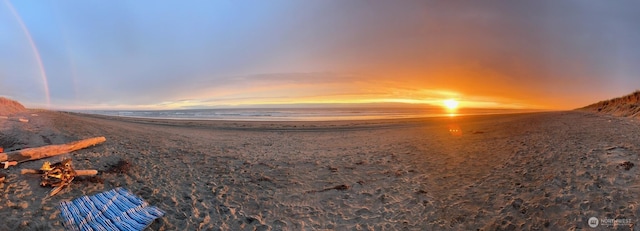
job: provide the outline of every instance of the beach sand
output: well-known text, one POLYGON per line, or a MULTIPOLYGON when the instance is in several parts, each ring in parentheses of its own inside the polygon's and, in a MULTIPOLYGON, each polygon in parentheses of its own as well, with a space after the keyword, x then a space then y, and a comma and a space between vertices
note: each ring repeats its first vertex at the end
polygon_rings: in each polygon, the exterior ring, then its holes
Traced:
POLYGON ((50 188, 39 187, 39 177, 19 174, 20 168, 39 168, 44 160, 26 162, 1 172, 8 174, 0 189, 0 230, 63 230, 57 206, 61 201, 97 193, 123 186, 166 212, 165 216, 155 221, 149 230, 496 230, 517 230, 589 228, 587 221, 591 216, 600 219, 629 219, 631 224, 617 224, 620 230, 638 229, 640 214, 640 121, 576 111, 521 114, 390 120, 320 122, 266 122, 188 121, 125 118, 38 111, 29 111, 21 114, 29 123, 0 118, 0 144, 7 151, 29 147, 63 143, 98 136, 106 136, 107 142, 94 147, 47 159, 52 162, 72 157, 75 169, 99 169, 99 179, 78 179, 56 196, 44 199, 50 188), (627 170, 620 164, 626 161, 637 165, 627 170), (113 170, 120 160, 130 164, 113 170))

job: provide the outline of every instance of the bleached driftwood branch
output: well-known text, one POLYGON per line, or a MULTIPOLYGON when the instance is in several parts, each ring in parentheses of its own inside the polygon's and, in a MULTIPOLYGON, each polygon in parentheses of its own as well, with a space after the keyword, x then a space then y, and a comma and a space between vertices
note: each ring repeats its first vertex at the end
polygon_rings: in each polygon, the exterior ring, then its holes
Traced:
POLYGON ((30 148, 3 153, 0 153, 0 162, 9 161, 23 162, 26 161, 40 159, 44 158, 63 154, 67 153, 92 146, 102 143, 106 141, 106 137, 96 137, 92 138, 76 141, 65 144, 53 145, 44 146, 35 148, 30 148))

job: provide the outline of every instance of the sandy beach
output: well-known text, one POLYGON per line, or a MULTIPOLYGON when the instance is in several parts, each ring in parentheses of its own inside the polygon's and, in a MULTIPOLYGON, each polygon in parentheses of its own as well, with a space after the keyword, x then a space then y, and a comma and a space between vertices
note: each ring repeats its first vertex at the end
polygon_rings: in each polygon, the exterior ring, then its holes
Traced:
POLYGON ((149 230, 490 230, 589 229, 588 218, 627 220, 631 223, 607 227, 601 223, 598 229, 637 230, 640 217, 640 121, 577 111, 392 120, 317 122, 267 122, 189 121, 127 118, 40 111, 30 111, 17 114, 30 122, 0 119, 0 145, 7 151, 67 142, 97 136, 106 136, 107 142, 94 147, 47 159, 28 162, 1 171, 8 175, 0 188, 0 230, 63 230, 57 206, 61 201, 98 193, 123 186, 166 212, 165 216, 155 221, 149 230), (44 199, 50 188, 39 187, 39 177, 19 174, 21 168, 39 168, 43 161, 57 162, 72 157, 76 169, 100 169, 99 180, 78 178, 58 195, 44 199), (637 165, 626 170, 621 164, 626 160, 637 165), (127 165, 112 171, 119 162, 127 165))

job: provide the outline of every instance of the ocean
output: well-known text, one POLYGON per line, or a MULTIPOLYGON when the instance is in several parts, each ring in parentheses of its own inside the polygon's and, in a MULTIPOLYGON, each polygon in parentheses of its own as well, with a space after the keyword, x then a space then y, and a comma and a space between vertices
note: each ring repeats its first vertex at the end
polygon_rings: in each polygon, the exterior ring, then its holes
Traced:
POLYGON ((446 110, 438 108, 235 108, 233 109, 197 109, 175 110, 90 110, 72 111, 83 113, 113 116, 144 118, 180 119, 195 120, 226 120, 249 121, 322 121, 355 120, 390 119, 411 118, 434 117, 493 114, 504 114, 530 112, 533 110, 497 109, 462 109, 455 112, 447 112, 446 110))

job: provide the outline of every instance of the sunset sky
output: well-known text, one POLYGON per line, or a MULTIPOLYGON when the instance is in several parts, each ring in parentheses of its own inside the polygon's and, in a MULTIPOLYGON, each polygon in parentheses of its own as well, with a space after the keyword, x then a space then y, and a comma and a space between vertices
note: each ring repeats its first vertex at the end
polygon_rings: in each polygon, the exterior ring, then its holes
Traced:
POLYGON ((294 1, 20 1, 0 0, 0 95, 18 100, 30 107, 105 109, 155 109, 326 103, 409 103, 413 105, 439 104, 448 99, 457 99, 462 107, 570 109, 633 92, 640 87, 640 1, 600 1, 578 0, 555 1, 334 1, 330 0, 294 1))

